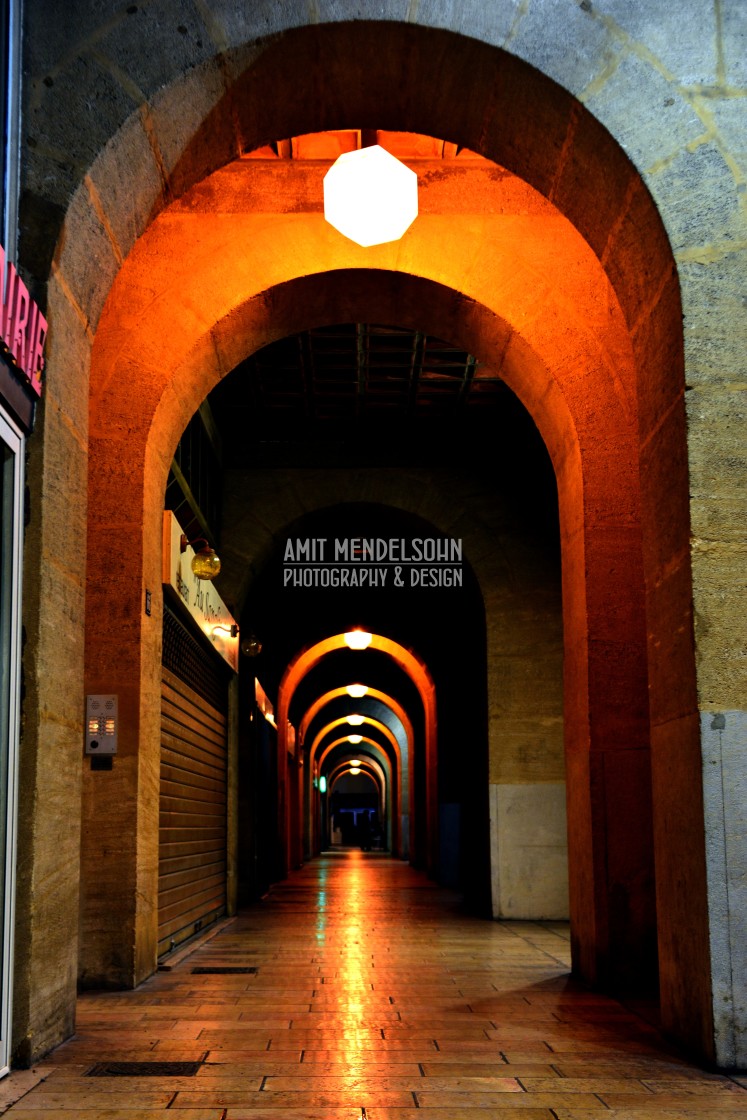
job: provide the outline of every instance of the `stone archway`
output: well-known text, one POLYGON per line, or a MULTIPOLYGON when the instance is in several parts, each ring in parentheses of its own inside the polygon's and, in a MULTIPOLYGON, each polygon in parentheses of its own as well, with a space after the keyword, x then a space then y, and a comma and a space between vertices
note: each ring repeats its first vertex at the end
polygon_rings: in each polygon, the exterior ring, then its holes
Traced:
MULTIPOLYGON (((567 324, 559 360, 557 339, 547 325, 524 313, 523 338, 476 300, 455 300, 450 289, 387 272, 360 272, 338 269, 275 287, 223 317, 217 327, 202 334, 198 320, 195 346, 182 359, 171 353, 172 377, 163 377, 170 360, 163 344, 159 301, 149 303, 152 327, 137 315, 130 336, 138 351, 122 346, 122 321, 140 301, 135 289, 128 292, 127 273, 136 287, 145 276, 152 285, 152 269, 141 270, 134 260, 124 268, 97 338, 95 357, 102 359, 95 394, 105 425, 91 437, 91 492, 95 508, 103 511, 115 496, 120 518, 131 494, 133 516, 142 518, 142 575, 133 581, 132 553, 117 575, 125 614, 133 613, 142 584, 157 584, 160 556, 153 528, 160 514, 162 489, 174 445, 189 415, 220 375, 261 342, 328 314, 331 304, 351 315, 364 307, 383 321, 426 318, 447 327, 451 337, 467 337, 475 354, 504 354, 503 374, 529 405, 549 446, 558 478, 567 580, 566 690, 578 700, 568 719, 576 847, 574 913, 580 971, 599 981, 611 968, 609 896, 591 870, 595 862, 609 860, 609 834, 620 827, 618 894, 643 940, 649 936, 652 915, 644 901, 631 902, 630 887, 637 879, 645 895, 650 881, 644 867, 650 859, 645 821, 647 794, 642 582, 637 551, 636 472, 630 413, 619 405, 619 364, 614 377, 606 376, 596 337, 589 348, 588 325, 601 315, 596 295, 578 312, 583 331, 567 324), (592 788, 605 781, 598 767, 618 762, 613 781, 619 790, 627 781, 643 814, 637 830, 638 850, 627 838, 630 821, 617 819, 607 803, 593 802, 592 788), (634 718, 621 726, 596 681, 608 680, 610 656, 634 703, 627 708, 634 718), (614 593, 619 607, 613 619, 607 618, 603 607, 609 596, 610 535, 616 564, 614 593), (603 512, 604 530, 597 541, 588 520, 588 511, 603 512), (131 397, 136 384, 142 436, 137 436, 131 397), (590 409, 585 386, 594 382, 598 405, 590 409), (587 750, 590 738, 601 746, 596 757, 587 750), (574 379, 573 370, 583 370, 589 381, 574 379), (585 628, 586 617, 592 620, 591 638, 585 628), (575 392, 577 417, 570 417, 575 392), (132 482, 122 488, 125 471, 132 482)), ((149 690, 158 638, 152 632, 133 634, 131 679, 141 698, 132 711, 133 745, 151 742, 149 690)), ((149 782, 143 781, 147 760, 139 750, 139 785, 130 789, 140 803, 140 827, 147 829, 149 782)), ((108 596, 107 586, 94 578, 89 599, 89 618, 94 619, 108 596)), ((97 534, 111 532, 105 521, 90 528, 90 555, 98 554, 97 534)), ((92 666, 100 663, 94 634, 88 647, 92 666)), ((225 268, 225 254, 212 258, 214 269, 225 268)), ((312 236, 313 259, 318 261, 319 239, 312 236)), ((632 960, 629 920, 625 955, 632 960)), ((609 333, 609 304, 605 301, 603 320, 609 333)), ((534 292, 525 288, 524 296, 534 308, 534 292)), ((515 283, 514 298, 521 300, 521 284, 515 283)), ((127 662, 119 651, 123 677, 127 662)), ((456 275, 462 263, 452 257, 456 275)), ((162 247, 157 222, 155 243, 162 247)), ((293 233, 298 251, 298 223, 293 233)))
MULTIPOLYGON (((442 83, 443 99, 432 97, 433 77, 425 65, 433 61, 432 39, 426 50, 423 37, 442 34, 386 25, 399 47, 386 56, 398 67, 403 51, 418 56, 420 65, 403 69, 413 77, 405 92, 390 93, 390 102, 380 101, 384 124, 452 135, 515 168, 558 201, 603 260, 630 332, 636 375, 621 392, 639 407, 627 410, 609 384, 594 405, 600 412, 591 415, 588 400, 567 369, 568 353, 555 350, 554 361, 547 362, 558 336, 542 338, 542 323, 528 342, 523 331, 505 331, 504 322, 517 322, 512 313, 502 321, 490 311, 491 301, 460 307, 463 336, 480 335, 487 343, 510 343, 505 376, 532 410, 550 447, 567 499, 565 529, 569 547, 577 549, 576 561, 606 575, 598 589, 615 581, 618 557, 629 556, 630 592, 619 608, 626 618, 605 619, 604 595, 585 605, 595 638, 580 637, 571 647, 580 660, 569 667, 571 692, 582 699, 580 724, 584 724, 587 696, 593 701, 600 683, 586 668, 595 663, 599 671, 613 661, 623 683, 632 673, 631 695, 639 698, 633 717, 638 732, 626 742, 639 741, 646 718, 641 672, 643 665, 643 575, 645 579, 649 643, 656 671, 651 678, 656 766, 654 780, 660 909, 668 917, 660 932, 665 1018, 672 1027, 686 1023, 693 1043, 708 1052, 711 1015, 706 970, 698 969, 698 984, 674 962, 707 959, 707 926, 702 842, 702 805, 689 619, 690 590, 685 445, 682 402, 681 341, 676 275, 661 224, 640 180, 609 136, 567 96, 509 56, 501 55, 497 72, 495 49, 470 40, 442 64, 455 84, 465 69, 476 98, 449 98, 450 82, 442 83), (543 144, 531 144, 531 136, 501 132, 502 104, 516 100, 517 90, 543 135, 543 144), (597 458, 600 475, 617 473, 620 518, 605 519, 608 507, 589 485, 588 465, 597 458), (670 829, 685 807, 691 812, 684 825, 693 838, 692 861, 683 880, 670 829), (623 656, 614 636, 619 629, 635 635, 636 657, 623 656), (580 510, 599 513, 594 539, 584 539, 580 510), (605 445, 606 421, 627 412, 611 446, 605 445), (636 494, 639 465, 644 483, 640 511, 626 500, 636 494), (612 198, 595 187, 608 176, 617 184, 612 198), (469 114, 472 103, 490 106, 478 121, 469 114), (550 368, 556 371, 561 391, 541 371, 550 368), (605 452, 622 453, 622 460, 606 457, 605 452), (589 174, 581 184, 579 167, 589 174), (601 196, 609 205, 594 206, 601 196), (632 231, 646 229, 646 239, 632 231), (669 780, 676 769, 678 784, 669 780)), ((58 336, 51 348, 49 411, 59 404, 63 413, 80 421, 86 381, 63 387, 61 375, 73 349, 85 369, 92 332, 96 330, 94 407, 106 410, 117 394, 107 396, 107 377, 115 367, 120 377, 133 375, 131 387, 145 388, 142 361, 120 364, 122 336, 98 336, 99 316, 109 285, 103 277, 115 275, 123 253, 114 253, 115 265, 91 270, 76 244, 78 232, 97 219, 90 183, 73 202, 57 260, 50 302, 58 336), (60 378, 55 396, 55 368, 60 378)), ((182 379, 163 386, 165 395, 157 405, 148 391, 138 397, 136 417, 127 409, 108 413, 110 427, 92 430, 93 461, 102 465, 107 457, 95 458, 128 424, 150 430, 152 440, 133 448, 132 472, 127 476, 150 509, 165 455, 206 386, 193 365, 216 345, 224 347, 212 377, 230 368, 232 348, 202 317, 204 309, 192 308, 192 329, 184 336, 203 341, 178 357, 166 347, 150 352, 150 372, 158 381, 165 369, 181 367, 182 379)), ((233 103, 229 97, 204 118, 210 122, 171 164, 170 189, 176 193, 227 157, 220 144, 226 133, 215 125, 228 120, 233 103), (219 142, 211 148, 206 139, 211 129, 219 142), (198 159, 201 149, 209 150, 207 165, 198 159)), ((139 616, 139 593, 136 612, 129 594, 115 616, 125 636, 137 641, 138 654, 126 670, 131 690, 126 700, 140 710, 148 666, 157 652, 158 638, 131 621, 139 616)), ((345 62, 338 56, 339 88, 357 91, 341 108, 332 97, 317 99, 313 127, 324 127, 335 112, 361 116, 375 103, 379 85, 356 82, 360 62, 345 62)), ((576 951, 588 976, 603 976, 611 929, 606 904, 592 906, 594 931, 576 951), (593 946, 606 945, 600 958, 593 946)), ((122 475, 107 478, 105 466, 93 476, 91 542, 112 523, 102 514, 122 484, 122 475)), ((323 50, 319 49, 328 29, 315 29, 289 45, 294 68, 306 52, 327 64, 340 48, 340 40, 330 35, 323 50)), ((596 711, 578 742, 585 743, 589 734, 617 742, 626 735, 621 713, 603 709, 596 711)), ((132 976, 143 975, 149 960, 147 906, 133 915, 140 932, 134 959, 123 964, 132 976)), ((577 843, 587 846, 592 832, 606 851, 624 855, 606 828, 595 831, 589 814, 577 821, 577 843)), ((137 540, 136 551, 147 579, 151 577, 148 541, 142 545, 143 519, 123 520, 122 525, 137 540)), ((255 70, 250 66, 235 87, 248 104, 247 91, 262 89, 258 78, 272 53, 267 50, 255 70)), ((258 92, 252 110, 262 127, 279 136, 282 116, 262 115, 268 100, 258 92)), ((114 144, 106 153, 91 182, 102 186, 115 181, 114 144)), ((589 757, 582 749, 573 762, 581 785, 590 784, 589 757)), ((153 873, 141 847, 129 885, 135 895, 137 877, 153 873)), ((252 334, 252 345, 273 335, 268 324, 263 332, 245 320, 237 335, 252 334)), ((593 874, 580 876, 576 896, 579 900, 598 889, 593 874)), ((133 762, 131 774, 147 788, 152 779, 145 764, 133 762)), ((103 582, 91 597, 91 609, 112 601, 103 582)), ((44 499, 48 520, 60 503, 48 486, 44 499)), ((575 614, 578 588, 568 587, 565 596, 575 614)), ((634 762, 633 751, 621 751, 616 761, 622 766, 634 762)), ((236 319, 236 308, 227 308, 213 322, 236 319)), ((83 448, 76 446, 70 459, 73 468, 83 460, 83 448)), ((633 371, 628 344, 623 347, 622 365, 633 371)), ((589 367, 598 370, 606 360, 596 351, 589 367)), ((311 82, 319 79, 319 65, 308 67, 311 82)), ((361 30, 342 26, 338 33, 344 38, 361 30)), ((392 87, 385 73, 380 79, 381 87, 392 87)), ((43 642, 36 665, 44 667, 43 642)), ((300 131, 304 124, 295 117, 293 131, 300 131)), ((147 721, 136 729, 147 736, 147 721)), ((447 276, 427 277, 445 284, 447 276)), ((275 276, 266 290, 283 281, 275 276)), ((103 204, 105 213, 112 196, 106 195, 103 204)), ((508 115, 521 123, 522 113, 508 115)), ((138 331, 130 324, 131 342, 138 331)), ((622 355, 613 343, 615 360, 622 355)), ((610 772, 605 779, 618 784, 610 772)), ((617 315, 613 298, 609 307, 617 315)))

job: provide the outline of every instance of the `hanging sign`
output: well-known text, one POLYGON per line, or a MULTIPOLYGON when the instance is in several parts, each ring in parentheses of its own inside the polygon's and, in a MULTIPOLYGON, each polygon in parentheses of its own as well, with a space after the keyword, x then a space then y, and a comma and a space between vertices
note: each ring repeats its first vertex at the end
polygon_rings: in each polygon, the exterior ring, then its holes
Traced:
POLYGON ((37 396, 41 396, 42 390, 43 350, 47 332, 47 321, 30 295, 26 286, 18 275, 14 265, 10 262, 6 265, 5 249, 0 245, 0 282, 2 286, 2 307, 0 311, 0 348, 23 376, 37 396))
POLYGON ((191 565, 195 553, 191 546, 187 546, 185 551, 181 551, 182 529, 172 511, 164 511, 163 522, 163 570, 162 579, 165 586, 170 587, 178 600, 197 624, 220 655, 234 671, 238 672, 239 637, 236 622, 212 584, 194 575, 191 565))

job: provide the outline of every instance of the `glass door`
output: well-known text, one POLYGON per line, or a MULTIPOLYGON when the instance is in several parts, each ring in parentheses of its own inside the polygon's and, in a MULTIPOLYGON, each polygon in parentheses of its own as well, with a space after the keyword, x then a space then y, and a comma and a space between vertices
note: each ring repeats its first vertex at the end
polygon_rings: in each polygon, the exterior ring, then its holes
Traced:
POLYGON ((12 999, 13 947, 13 909, 14 899, 18 750, 20 715, 20 617, 23 503, 23 438, 20 432, 0 411, 0 855, 0 904, 2 911, 0 922, 0 1077, 9 1070, 12 999))

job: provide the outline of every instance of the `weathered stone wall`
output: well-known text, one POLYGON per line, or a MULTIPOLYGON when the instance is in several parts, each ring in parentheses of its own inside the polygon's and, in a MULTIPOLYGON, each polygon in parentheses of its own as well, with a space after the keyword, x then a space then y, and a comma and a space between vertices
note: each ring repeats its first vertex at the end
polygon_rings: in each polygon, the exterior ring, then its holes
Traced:
MULTIPOLYGON (((747 14, 741 1, 583 0, 429 3, 361 1, 355 17, 449 30, 502 48, 560 82, 609 130, 641 173, 662 218, 677 262, 683 302, 690 497, 670 486, 678 464, 660 451, 680 423, 680 353, 659 324, 678 316, 677 280, 664 267, 657 282, 635 256, 642 240, 651 246, 651 270, 665 259, 657 230, 632 221, 646 209, 621 161, 618 173, 574 157, 572 122, 566 145, 537 144, 533 167, 558 205, 580 226, 614 281, 639 352, 658 353, 641 422, 643 478, 648 484, 647 521, 667 527, 693 523, 692 553, 648 541, 652 681, 656 695, 677 697, 689 668, 690 622, 680 605, 692 579, 697 641, 697 689, 704 729, 705 809, 697 783, 680 779, 695 769, 700 720, 688 703, 661 704, 652 732, 661 777, 653 792, 662 806, 661 836, 685 805, 683 850, 702 844, 703 814, 706 823, 717 1060, 746 1065, 744 969, 731 965, 725 921, 737 932, 745 912, 736 885, 747 860, 737 809, 718 792, 745 780, 739 730, 747 707, 743 608, 745 439, 744 247, 747 242, 744 124, 747 14), (591 181, 601 203, 592 213, 576 213, 591 181), (658 674, 657 650, 670 647, 667 669, 658 674)), ((82 664, 80 552, 84 518, 87 376, 90 346, 111 281, 148 219, 198 173, 199 161, 234 157, 251 129, 238 111, 216 116, 213 140, 182 161, 185 146, 249 61, 268 49, 257 41, 292 27, 350 19, 349 4, 307 4, 160 1, 144 4, 63 5, 27 0, 21 261, 40 298, 47 280, 51 361, 44 412, 30 447, 31 521, 27 541, 25 703, 19 843, 17 1039, 22 1055, 33 1056, 69 1031, 75 974, 76 823, 79 818, 82 664), (66 657, 59 657, 60 627, 66 635, 66 657)), ((444 81, 442 98, 463 98, 463 116, 451 111, 452 139, 490 148, 490 114, 501 102, 501 88, 475 101, 444 81), (475 105, 486 106, 484 128, 475 123, 475 105)), ((695 892, 667 892, 675 868, 661 878, 659 908, 665 945, 699 926, 695 892)), ((539 136, 551 135, 552 113, 536 102, 499 114, 509 167, 532 118, 539 136)), ((703 1017, 711 985, 665 975, 680 1020, 703 1017)), ((313 99, 296 109, 298 124, 327 128, 328 119, 315 119, 313 99)), ((688 949, 697 978, 711 973, 703 949, 688 949)), ((429 51, 422 73, 448 69, 448 59, 429 51)), ((292 119, 294 82, 290 80, 279 107, 292 119)), ((450 115, 433 97, 433 120, 450 115)), ((400 90, 404 72, 401 67, 387 84, 400 90)), ((705 1026, 693 1044, 709 1049, 705 1026)), ((469 69, 479 85, 482 63, 469 69)))

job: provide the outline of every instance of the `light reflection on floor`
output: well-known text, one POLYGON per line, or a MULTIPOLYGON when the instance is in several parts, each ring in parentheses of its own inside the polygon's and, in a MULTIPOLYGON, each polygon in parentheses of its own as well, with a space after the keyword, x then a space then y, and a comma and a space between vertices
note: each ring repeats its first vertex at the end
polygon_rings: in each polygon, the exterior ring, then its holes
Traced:
POLYGON ((135 992, 91 993, 80 997, 76 1038, 59 1048, 37 1071, 46 1079, 9 1110, 21 1120, 169 1120, 165 1115, 201 1120, 360 1120, 407 1120, 451 1120, 479 1120, 516 1114, 526 1120, 625 1118, 629 1120, 713 1120, 713 1116, 747 1116, 747 1094, 739 1079, 704 1073, 666 1047, 653 1028, 617 1002, 585 991, 568 978, 568 928, 562 923, 488 922, 463 914, 457 898, 405 864, 377 854, 348 851, 310 862, 171 971, 158 973, 135 992), (92 1063, 104 1061, 200 1061, 196 1076, 86 1077, 92 1063), (193 966, 255 965, 257 975, 193 975, 193 966))

